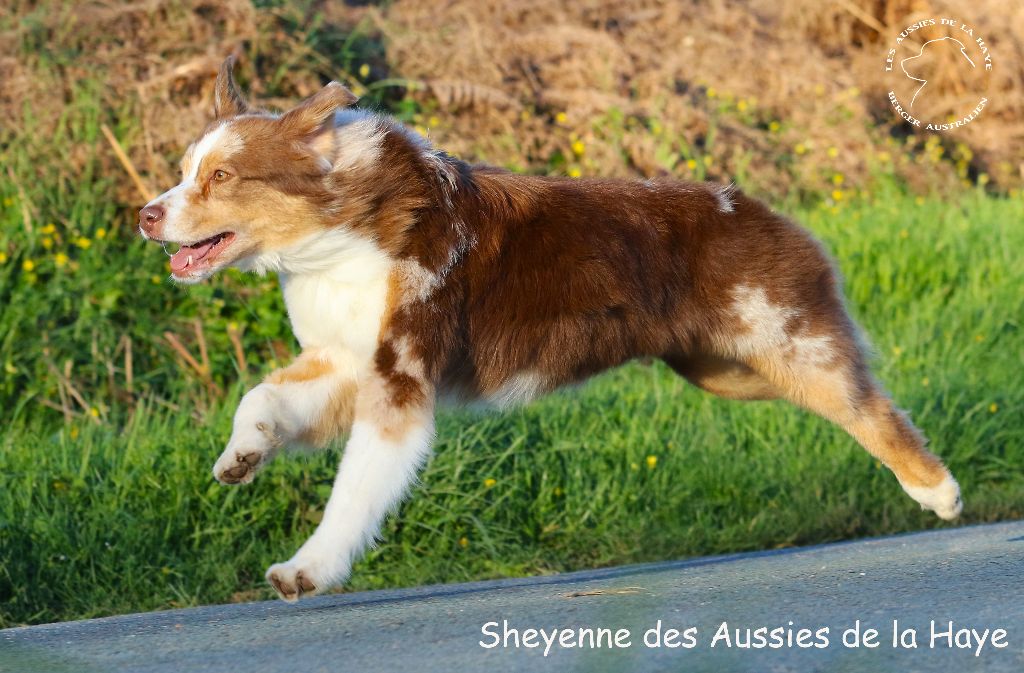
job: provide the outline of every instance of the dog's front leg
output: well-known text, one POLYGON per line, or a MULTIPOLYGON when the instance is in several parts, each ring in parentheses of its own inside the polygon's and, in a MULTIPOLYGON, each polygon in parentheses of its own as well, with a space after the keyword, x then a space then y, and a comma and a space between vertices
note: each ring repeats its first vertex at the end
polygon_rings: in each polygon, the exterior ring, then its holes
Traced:
POLYGON ((300 444, 320 448, 351 428, 356 392, 356 379, 350 356, 346 352, 317 349, 305 351, 288 367, 273 372, 261 383, 244 396, 235 414, 232 435, 225 450, 215 464, 213 471, 215 478, 226 485, 252 482, 257 470, 266 465, 281 448, 290 444, 300 444))
POLYGON ((374 539, 387 512, 399 503, 428 455, 434 427, 433 416, 434 394, 433 387, 414 373, 416 367, 405 368, 398 364, 382 372, 378 366, 368 380, 361 383, 357 398, 355 419, 321 523, 311 537, 288 562, 272 565, 265 576, 284 600, 293 601, 304 595, 318 593, 345 580, 357 555, 374 539))

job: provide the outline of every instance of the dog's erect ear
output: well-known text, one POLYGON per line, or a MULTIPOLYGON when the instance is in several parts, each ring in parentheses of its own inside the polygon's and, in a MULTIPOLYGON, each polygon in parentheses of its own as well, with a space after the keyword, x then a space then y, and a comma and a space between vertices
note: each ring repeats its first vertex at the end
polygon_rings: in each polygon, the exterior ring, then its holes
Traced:
POLYGON ((358 99, 352 92, 340 83, 332 81, 318 92, 282 116, 280 122, 285 133, 294 134, 304 138, 312 137, 319 133, 324 125, 332 119, 337 110, 354 104, 358 99))
POLYGON ((244 114, 248 109, 248 105, 242 96, 233 78, 233 69, 236 60, 234 55, 229 55, 222 64, 217 77, 215 88, 215 117, 219 119, 244 114))

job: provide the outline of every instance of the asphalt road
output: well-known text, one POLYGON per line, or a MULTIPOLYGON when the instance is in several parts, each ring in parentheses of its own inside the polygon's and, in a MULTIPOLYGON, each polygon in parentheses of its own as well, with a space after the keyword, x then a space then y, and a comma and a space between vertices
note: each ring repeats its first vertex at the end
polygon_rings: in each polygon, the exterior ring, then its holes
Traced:
POLYGON ((176 673, 180 672, 453 671, 741 671, 848 672, 983 671, 987 673, 1024 672, 1024 521, 946 530, 824 546, 627 567, 546 577, 326 596, 291 605, 279 602, 216 606, 5 630, 0 631, 0 671, 176 673), (504 640, 504 620, 518 632, 519 644, 504 640), (612 630, 593 640, 583 628, 612 630), (526 637, 529 628, 545 630, 547 636, 526 637), (952 620, 952 646, 942 634, 952 620), (661 620, 660 644, 651 631, 661 620), (897 620, 897 647, 893 646, 893 621, 897 620), (847 631, 859 622, 859 637, 847 631))

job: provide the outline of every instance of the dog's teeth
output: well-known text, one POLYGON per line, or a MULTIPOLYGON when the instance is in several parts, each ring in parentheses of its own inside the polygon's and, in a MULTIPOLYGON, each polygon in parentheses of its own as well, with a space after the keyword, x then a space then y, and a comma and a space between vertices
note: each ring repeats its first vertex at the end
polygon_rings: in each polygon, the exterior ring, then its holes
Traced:
POLYGON ((193 261, 193 256, 191 255, 189 255, 187 259, 187 265, 192 265, 193 261))

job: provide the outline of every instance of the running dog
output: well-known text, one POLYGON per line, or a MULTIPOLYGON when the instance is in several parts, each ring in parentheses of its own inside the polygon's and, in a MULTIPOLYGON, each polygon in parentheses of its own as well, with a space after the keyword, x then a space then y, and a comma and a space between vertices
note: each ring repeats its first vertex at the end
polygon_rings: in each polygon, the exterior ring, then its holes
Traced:
POLYGON ((321 592, 345 580, 357 555, 374 539, 387 512, 400 502, 430 452, 437 398, 510 407, 636 358, 659 358, 694 385, 722 397, 744 400, 784 398, 838 424, 892 471, 909 496, 944 519, 956 518, 962 508, 958 484, 869 372, 857 328, 845 310, 836 272, 823 250, 805 230, 732 186, 665 179, 632 181, 527 176, 456 160, 388 116, 352 108, 357 97, 336 81, 280 116, 252 108, 239 93, 228 58, 216 79, 215 118, 183 155, 181 182, 140 210, 140 233, 149 240, 181 244, 169 261, 173 280, 194 284, 229 266, 260 273, 277 272, 301 355, 244 395, 234 418, 233 432, 212 473, 224 484, 246 484, 283 448, 298 445, 322 447, 347 434, 343 457, 319 527, 290 560, 271 566, 265 576, 285 601, 321 592))

